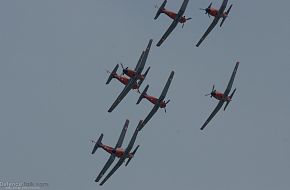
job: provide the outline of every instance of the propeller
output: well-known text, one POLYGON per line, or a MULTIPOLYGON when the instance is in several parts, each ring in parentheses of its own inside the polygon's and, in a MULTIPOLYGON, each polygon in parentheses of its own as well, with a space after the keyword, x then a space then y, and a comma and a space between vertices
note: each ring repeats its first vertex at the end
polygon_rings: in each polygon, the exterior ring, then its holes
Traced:
POLYGON ((166 101, 168 102, 164 103, 167 105, 170 101, 170 99, 166 101))
POLYGON ((215 91, 215 85, 213 85, 211 92, 212 93, 206 94, 204 95, 207 96, 211 95, 211 99, 213 95, 212 95, 215 91))
POLYGON ((209 12, 212 5, 212 3, 210 3, 210 5, 206 8, 205 9, 201 8, 200 9, 200 10, 204 10, 206 15, 207 13, 209 18, 210 18, 209 12))
MULTIPOLYGON (((166 101, 165 104, 166 106, 170 101, 170 99, 166 101)), ((164 107, 164 110, 166 114, 166 107, 164 107)))
POLYGON ((128 67, 124 68, 123 64, 121 62, 120 64, 123 70, 122 73, 122 75, 124 75, 126 70, 128 69, 128 67))
MULTIPOLYGON (((191 20, 193 18, 190 17, 188 18, 186 18, 185 21, 191 20)), ((184 26, 185 22, 182 23, 182 29, 184 26)))

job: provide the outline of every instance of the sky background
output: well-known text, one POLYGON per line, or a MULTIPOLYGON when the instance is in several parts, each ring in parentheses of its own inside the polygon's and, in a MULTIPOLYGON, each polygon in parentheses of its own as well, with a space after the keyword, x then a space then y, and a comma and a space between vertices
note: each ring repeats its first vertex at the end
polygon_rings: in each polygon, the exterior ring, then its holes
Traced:
MULTIPOLYGON (((199 47, 194 46, 212 21, 199 8, 206 8, 211 1, 199 0, 189 2, 185 15, 193 18, 182 28, 179 24, 160 48, 155 45, 172 22, 167 16, 161 14, 158 20, 153 20, 156 12, 154 5, 161 5, 162 0, 125 0, 121 1, 105 0, 0 0, 0 127, 0 182, 44 182, 49 184, 49 189, 137 189, 144 190, 153 189, 244 190, 284 190, 290 187, 290 128, 289 124, 290 108, 289 94, 290 74, 289 55, 290 33, 289 0, 270 1, 230 0, 234 4, 229 16, 221 29, 218 25, 199 47), (105 85, 108 75, 105 70, 112 70, 115 65, 120 62, 133 69, 142 51, 147 45, 150 38, 154 39, 145 68, 152 66, 143 85, 150 84, 149 95, 159 96, 171 71, 176 71, 166 98, 171 99, 165 115, 163 109, 159 110, 140 133, 136 141, 140 148, 128 167, 121 166, 104 186, 100 187, 94 180, 110 156, 102 150, 98 150, 95 155, 90 155, 93 145, 89 140, 98 138, 100 134, 104 133, 103 143, 114 146, 126 119, 131 120, 123 146, 128 143, 139 120, 144 119, 153 107, 151 103, 145 100, 136 105, 139 95, 132 90, 112 113, 106 112, 124 86, 114 79, 109 85, 105 85), (203 95, 209 93, 214 83, 219 91, 225 90, 236 61, 241 61, 233 87, 238 89, 235 96, 225 112, 221 110, 203 131, 198 130, 219 102, 215 100, 203 95)), ((166 7, 177 12, 183 1, 168 0, 166 7)), ((221 0, 213 0, 213 6, 220 8, 221 0)))

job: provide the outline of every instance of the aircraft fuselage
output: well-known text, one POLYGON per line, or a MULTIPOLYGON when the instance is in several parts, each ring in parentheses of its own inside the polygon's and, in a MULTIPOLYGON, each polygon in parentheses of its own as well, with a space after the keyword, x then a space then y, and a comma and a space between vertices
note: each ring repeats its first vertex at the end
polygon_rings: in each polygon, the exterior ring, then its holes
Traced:
POLYGON ((218 100, 227 101, 231 101, 231 98, 228 96, 226 96, 222 93, 215 90, 215 91, 211 93, 212 96, 218 100))
MULTIPOLYGON (((210 15, 214 17, 218 16, 218 14, 219 10, 214 8, 210 8, 205 11, 210 15)), ((227 16, 226 12, 224 12, 221 17, 227 17, 227 16)))
MULTIPOLYGON (((154 105, 158 103, 158 98, 152 96, 146 95, 144 95, 145 98, 153 104, 154 104, 154 105)), ((161 108, 165 108, 166 106, 166 105, 165 101, 162 101, 159 106, 161 108)))
MULTIPOLYGON (((175 20, 175 19, 177 15, 177 13, 171 11, 166 9, 163 9, 162 12, 163 13, 165 14, 172 19, 175 20)), ((185 16, 182 16, 179 20, 180 23, 185 23, 186 21, 186 20, 185 16)))
MULTIPOLYGON (((101 148, 110 154, 114 154, 115 156, 119 157, 119 158, 124 156, 125 152, 125 150, 121 148, 114 149, 114 148, 103 144, 99 146, 101 147, 101 148)), ((133 157, 133 156, 130 152, 128 157, 130 158, 131 157, 133 157)))
MULTIPOLYGON (((123 69, 123 71, 126 75, 130 77, 130 78, 135 77, 136 73, 136 71, 128 69, 123 69)), ((139 75, 138 78, 138 79, 143 80, 144 80, 144 76, 143 75, 139 75)))
MULTIPOLYGON (((116 74, 114 74, 113 77, 115 78, 123 84, 126 85, 129 83, 129 78, 122 76, 120 76, 116 74)), ((132 87, 132 89, 138 89, 139 87, 137 83, 135 83, 132 87)))

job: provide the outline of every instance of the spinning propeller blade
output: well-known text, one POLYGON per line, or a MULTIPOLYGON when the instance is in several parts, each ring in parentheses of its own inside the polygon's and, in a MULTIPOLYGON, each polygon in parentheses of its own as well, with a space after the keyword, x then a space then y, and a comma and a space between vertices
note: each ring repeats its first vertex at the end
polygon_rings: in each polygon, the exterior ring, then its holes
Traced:
POLYGON ((168 102, 164 103, 167 105, 170 101, 170 99, 166 101, 168 102))
POLYGON ((212 5, 212 1, 209 6, 208 5, 207 9, 210 9, 212 5))

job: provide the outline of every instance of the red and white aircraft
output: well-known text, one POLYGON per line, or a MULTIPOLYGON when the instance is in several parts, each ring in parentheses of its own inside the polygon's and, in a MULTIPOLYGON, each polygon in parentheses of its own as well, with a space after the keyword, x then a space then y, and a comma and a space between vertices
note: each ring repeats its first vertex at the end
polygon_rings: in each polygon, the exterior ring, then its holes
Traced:
POLYGON ((160 7, 159 8, 156 14, 154 19, 156 20, 159 16, 162 13, 166 14, 166 15, 172 19, 173 19, 173 21, 172 23, 164 34, 160 40, 157 44, 157 46, 160 46, 174 29, 177 25, 178 23, 182 23, 182 29, 186 21, 192 19, 190 18, 186 18, 183 15, 187 6, 189 0, 184 0, 182 5, 178 13, 173 12, 169 10, 165 9, 165 6, 167 2, 167 0, 164 0, 164 1, 160 7))
POLYGON ((125 161, 128 157, 128 159, 125 165, 126 167, 134 156, 139 147, 139 145, 135 148, 133 152, 130 152, 133 147, 134 143, 136 139, 142 123, 142 119, 139 123, 126 149, 121 148, 129 123, 129 120, 127 119, 124 125, 116 146, 114 148, 110 146, 106 145, 102 143, 103 135, 102 133, 98 140, 99 141, 91 141, 96 144, 95 145, 93 149, 92 154, 94 154, 98 148, 101 148, 107 152, 111 155, 103 168, 97 177, 95 181, 95 182, 99 182, 99 181, 111 165, 115 159, 115 157, 119 157, 119 160, 112 170, 110 172, 99 185, 103 185, 108 179, 125 161))
MULTIPOLYGON (((115 101, 113 103, 109 109, 108 112, 112 112, 122 100, 128 93, 132 88, 136 87, 136 89, 140 87, 140 86, 147 74, 149 70, 148 68, 147 70, 143 75, 141 74, 143 70, 148 57, 149 53, 153 40, 151 39, 150 39, 146 49, 147 50, 143 51, 135 68, 134 71, 132 70, 129 72, 128 68, 124 73, 132 76, 128 81, 122 77, 121 82, 126 85, 115 101), (139 81, 137 84, 137 80, 139 79, 139 81), (123 80, 124 82, 124 83, 122 82, 123 80)), ((114 72, 115 74, 119 66, 117 64, 113 71, 110 75, 106 83, 107 85, 114 77, 114 72)))
POLYGON ((205 96, 211 95, 210 96, 215 98, 220 101, 214 110, 206 121, 200 129, 203 130, 210 121, 213 118, 223 105, 226 101, 226 104, 224 108, 224 110, 226 109, 228 105, 232 100, 232 98, 236 90, 235 88, 233 92, 232 92, 230 96, 228 96, 231 90, 234 80, 239 64, 239 62, 237 62, 234 69, 227 87, 224 93, 220 92, 219 92, 216 90, 214 84, 212 90, 210 94, 206 94, 205 96))
POLYGON ((225 9, 227 5, 228 1, 229 0, 223 0, 223 2, 219 10, 211 7, 212 3, 205 9, 201 9, 201 10, 205 10, 205 14, 208 14, 209 17, 212 16, 214 17, 214 19, 211 24, 206 31, 199 41, 196 45, 197 48, 203 41, 211 31, 216 25, 221 17, 222 19, 222 23, 221 21, 220 27, 222 26, 226 18, 227 18, 232 7, 232 5, 230 5, 230 6, 226 12, 224 12, 225 9))
POLYGON ((166 103, 164 100, 169 88, 174 75, 174 71, 172 71, 167 81, 159 98, 158 98, 151 96, 147 95, 147 91, 149 87, 149 85, 147 85, 141 94, 136 104, 139 104, 142 99, 145 98, 149 101, 154 104, 154 106, 151 111, 148 115, 144 120, 142 123, 142 128, 141 126, 140 131, 147 123, 157 111, 160 108, 164 108, 166 113, 166 106, 170 101, 169 99, 166 103))

